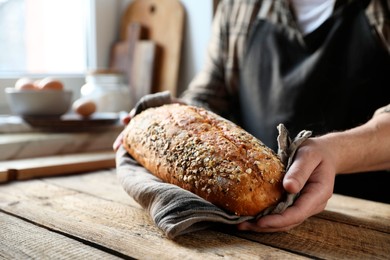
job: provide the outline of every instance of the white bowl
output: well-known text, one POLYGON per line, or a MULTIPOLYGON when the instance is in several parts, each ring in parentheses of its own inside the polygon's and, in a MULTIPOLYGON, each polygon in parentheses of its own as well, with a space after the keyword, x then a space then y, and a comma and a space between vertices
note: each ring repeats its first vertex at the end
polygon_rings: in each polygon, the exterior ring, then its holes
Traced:
POLYGON ((8 104, 10 108, 13 113, 22 116, 60 116, 66 113, 70 109, 72 100, 72 91, 68 90, 18 90, 14 88, 6 88, 5 91, 7 99, 8 104))

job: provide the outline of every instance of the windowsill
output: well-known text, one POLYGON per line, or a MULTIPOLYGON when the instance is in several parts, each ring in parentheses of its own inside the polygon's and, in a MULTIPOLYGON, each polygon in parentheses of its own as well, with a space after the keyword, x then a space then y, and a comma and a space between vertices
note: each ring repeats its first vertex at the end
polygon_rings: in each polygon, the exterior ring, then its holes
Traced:
POLYGON ((123 125, 119 124, 105 127, 94 131, 72 132, 47 132, 33 128, 26 123, 21 119, 15 116, 0 116, 0 161, 40 157, 47 156, 91 152, 112 150, 112 145, 115 139, 123 129, 123 125))

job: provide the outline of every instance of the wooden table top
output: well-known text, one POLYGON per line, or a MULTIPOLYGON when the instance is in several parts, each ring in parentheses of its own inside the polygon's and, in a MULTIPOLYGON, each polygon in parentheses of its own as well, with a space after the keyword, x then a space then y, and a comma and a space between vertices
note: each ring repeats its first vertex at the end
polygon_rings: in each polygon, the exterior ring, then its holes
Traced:
POLYGON ((265 258, 280 259, 298 259, 311 258, 334 259, 390 259, 390 205, 336 195, 332 197, 325 211, 308 219, 300 226, 288 232, 274 233, 262 233, 242 232, 231 229, 210 229, 180 236, 170 241, 154 224, 147 213, 125 193, 116 178, 115 168, 73 175, 35 179, 23 181, 14 181, 0 185, 0 258, 11 259, 189 259, 261 259, 265 258))

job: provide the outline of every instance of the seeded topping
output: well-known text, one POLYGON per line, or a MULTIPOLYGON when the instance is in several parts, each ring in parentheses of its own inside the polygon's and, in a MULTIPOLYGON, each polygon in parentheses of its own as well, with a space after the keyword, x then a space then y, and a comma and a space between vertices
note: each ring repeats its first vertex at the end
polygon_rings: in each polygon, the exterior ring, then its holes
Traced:
MULTIPOLYGON (((241 203, 240 198, 253 197, 255 204, 258 196, 261 201, 267 195, 259 194, 259 186, 270 187, 277 186, 277 195, 281 195, 281 182, 283 175, 283 166, 272 150, 267 147, 257 139, 231 122, 203 109, 175 104, 163 107, 163 112, 159 113, 159 108, 149 109, 132 119, 128 127, 125 145, 131 154, 136 159, 155 175, 169 182, 191 191, 219 206, 240 215, 248 212, 232 209, 241 203), (232 200, 226 208, 225 200, 232 200), (185 106, 187 109, 178 109, 185 106), (241 189, 244 184, 247 188, 241 189)), ((270 204, 275 204, 275 194, 273 194, 270 204)))

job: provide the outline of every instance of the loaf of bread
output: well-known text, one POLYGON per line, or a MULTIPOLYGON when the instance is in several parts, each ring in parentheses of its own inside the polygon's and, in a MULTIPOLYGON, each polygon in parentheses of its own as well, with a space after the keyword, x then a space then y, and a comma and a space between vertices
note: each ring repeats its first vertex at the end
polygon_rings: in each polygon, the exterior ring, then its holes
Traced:
POLYGON ((178 186, 194 193, 224 210, 239 216, 254 216, 265 209, 278 203, 282 198, 284 191, 282 187, 282 180, 286 169, 275 153, 254 137, 235 124, 211 112, 201 108, 177 104, 171 104, 147 109, 133 118, 124 130, 123 145, 130 155, 153 174, 164 181, 178 186))

